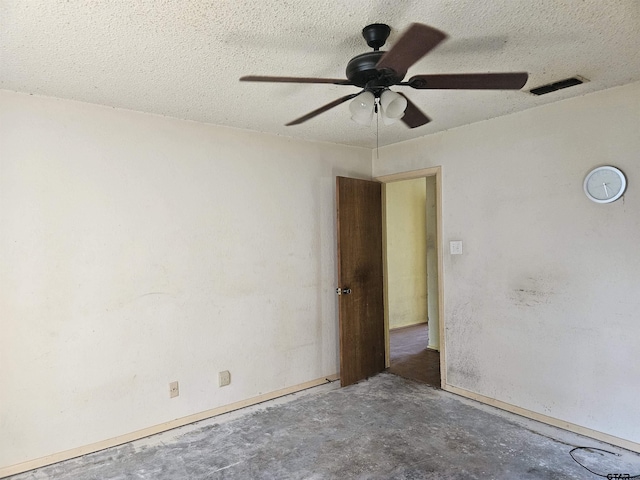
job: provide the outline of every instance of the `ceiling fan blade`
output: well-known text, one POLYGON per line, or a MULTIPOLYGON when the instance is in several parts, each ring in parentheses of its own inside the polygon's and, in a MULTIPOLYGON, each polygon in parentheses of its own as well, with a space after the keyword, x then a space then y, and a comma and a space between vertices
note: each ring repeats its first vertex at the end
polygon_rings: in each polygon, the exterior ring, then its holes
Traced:
POLYGON ((528 73, 524 72, 514 72, 512 73, 491 73, 469 74, 450 74, 420 75, 414 76, 401 84, 410 86, 417 89, 512 89, 517 90, 522 88, 528 80, 528 73))
POLYGON ((435 47, 447 37, 445 33, 424 24, 414 23, 409 27, 395 43, 392 48, 381 57, 376 66, 377 69, 392 69, 398 74, 405 74, 410 67, 435 47))
POLYGON ((403 94, 399 93, 401 95, 407 100, 407 105, 404 116, 400 119, 410 128, 415 128, 429 123, 432 120, 427 116, 414 104, 403 94))
POLYGON ((320 78, 304 77, 288 77, 266 76, 242 76, 239 81, 260 82, 292 83, 328 84, 345 85, 353 85, 349 80, 343 79, 320 78))
POLYGON ((360 92, 359 93, 347 95, 337 99, 309 113, 286 124, 286 126, 298 125, 326 111, 357 96, 360 92))

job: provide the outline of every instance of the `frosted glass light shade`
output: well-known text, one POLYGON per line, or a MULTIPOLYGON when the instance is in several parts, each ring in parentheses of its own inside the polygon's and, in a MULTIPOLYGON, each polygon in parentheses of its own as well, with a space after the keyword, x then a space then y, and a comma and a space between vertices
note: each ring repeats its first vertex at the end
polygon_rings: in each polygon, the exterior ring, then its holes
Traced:
POLYGON ((383 121, 384 125, 391 125, 399 121, 404 115, 404 113, 402 114, 400 118, 390 118, 385 115, 384 112, 383 112, 381 116, 383 121))
POLYGON ((373 117, 375 102, 375 98, 374 94, 368 91, 365 91, 353 99, 350 103, 349 108, 352 114, 352 118, 355 122, 366 126, 370 125, 373 117))
POLYGON ((390 90, 386 90, 381 94, 380 102, 383 112, 383 121, 385 116, 386 117, 397 120, 403 117, 407 105, 407 101, 405 97, 397 93, 390 90))

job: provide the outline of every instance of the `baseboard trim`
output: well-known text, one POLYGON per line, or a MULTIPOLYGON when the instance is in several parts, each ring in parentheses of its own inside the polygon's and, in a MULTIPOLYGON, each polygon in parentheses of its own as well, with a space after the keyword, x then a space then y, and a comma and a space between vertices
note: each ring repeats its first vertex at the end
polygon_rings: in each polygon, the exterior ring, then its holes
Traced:
POLYGON ((36 459, 5 467, 0 468, 0 478, 17 474, 102 450, 163 432, 199 421, 251 406, 337 380, 340 378, 338 373, 327 376, 282 389, 223 406, 211 409, 123 435, 84 446, 49 455, 36 459))
POLYGON ((500 401, 480 394, 447 384, 444 384, 443 390, 510 412, 515 414, 582 435, 636 452, 640 454, 640 443, 634 442, 595 430, 555 418, 500 401))
POLYGON ((405 325, 398 327, 389 328, 389 331, 396 331, 400 330, 407 329, 421 325, 425 325, 428 324, 428 321, 423 321, 425 322, 420 322, 412 324, 406 325, 405 325))

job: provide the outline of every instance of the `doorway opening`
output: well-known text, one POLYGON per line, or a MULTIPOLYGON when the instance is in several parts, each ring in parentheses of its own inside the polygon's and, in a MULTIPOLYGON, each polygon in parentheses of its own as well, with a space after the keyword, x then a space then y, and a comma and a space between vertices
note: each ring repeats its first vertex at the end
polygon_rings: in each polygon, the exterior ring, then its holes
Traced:
POLYGON ((383 234, 386 364, 389 372, 439 388, 444 387, 444 337, 441 323, 443 307, 442 296, 442 272, 440 231, 440 167, 376 178, 383 183, 383 234))

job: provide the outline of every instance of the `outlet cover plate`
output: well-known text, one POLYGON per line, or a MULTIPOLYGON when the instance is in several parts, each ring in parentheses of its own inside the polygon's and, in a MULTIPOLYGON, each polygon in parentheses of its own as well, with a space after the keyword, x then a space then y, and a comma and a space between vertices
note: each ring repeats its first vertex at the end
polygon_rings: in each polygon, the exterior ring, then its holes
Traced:
POLYGON ((219 372, 219 386, 221 387, 226 386, 230 384, 231 380, 230 371, 227 370, 219 372))
POLYGON ((179 396, 179 385, 178 381, 174 381, 169 384, 169 388, 170 398, 173 398, 179 396))

